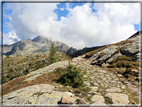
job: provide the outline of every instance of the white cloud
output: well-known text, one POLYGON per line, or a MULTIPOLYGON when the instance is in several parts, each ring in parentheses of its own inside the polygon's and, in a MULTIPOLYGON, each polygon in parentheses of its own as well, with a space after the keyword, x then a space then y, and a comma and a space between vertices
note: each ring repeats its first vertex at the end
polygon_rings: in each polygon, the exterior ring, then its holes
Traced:
POLYGON ((117 42, 126 39, 137 31, 134 30, 134 24, 139 24, 140 20, 140 6, 137 2, 137 4, 131 3, 133 4, 123 3, 125 4, 117 3, 100 3, 94 4, 93 8, 98 11, 96 13, 92 11, 91 5, 88 3, 81 6, 77 6, 73 8, 68 4, 70 3, 66 3, 66 9, 70 11, 66 17, 61 17, 61 21, 57 21, 57 14, 53 12, 57 8, 57 4, 53 3, 47 4, 34 4, 28 3, 30 4, 20 4, 10 5, 9 7, 13 9, 13 13, 9 16, 12 22, 13 22, 13 26, 17 35, 17 37, 23 40, 25 39, 32 38, 38 35, 42 35, 52 39, 54 40, 58 40, 65 43, 70 46, 72 46, 78 49, 90 46, 90 44, 97 45, 103 45, 105 44, 117 42))
POLYGON ((21 39, 18 38, 15 32, 16 31, 11 31, 7 34, 3 33, 3 43, 6 44, 11 44, 21 40, 21 39))
POLYGON ((64 8, 60 8, 61 11, 64 11, 64 8))

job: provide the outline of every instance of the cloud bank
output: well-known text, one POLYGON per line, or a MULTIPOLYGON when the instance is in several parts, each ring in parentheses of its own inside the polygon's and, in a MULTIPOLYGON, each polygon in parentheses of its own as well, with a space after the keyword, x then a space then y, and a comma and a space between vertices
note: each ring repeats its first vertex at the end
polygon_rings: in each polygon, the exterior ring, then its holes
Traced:
POLYGON ((58 9, 57 4, 55 3, 49 3, 45 4, 39 3, 40 4, 34 3, 29 3, 25 4, 23 3, 19 4, 14 3, 16 4, 7 4, 5 8, 6 9, 12 9, 12 14, 9 15, 9 17, 10 23, 6 24, 12 29, 9 31, 14 33, 4 34, 7 35, 4 41, 4 43, 11 43, 15 41, 14 39, 8 37, 11 35, 16 35, 12 38, 17 38, 15 39, 20 40, 31 39, 39 35, 49 38, 53 40, 57 40, 65 43, 70 46, 80 49, 85 47, 102 45, 106 44, 113 43, 126 39, 130 36, 136 32, 134 26, 134 24, 139 24, 140 22, 140 4, 136 3, 130 3, 132 4, 124 3, 99 3, 91 4, 87 3, 80 6, 75 6, 73 9, 68 2, 66 5, 67 6, 63 8, 59 8, 60 10, 65 11, 63 10, 68 10, 69 12, 66 17, 61 16, 61 20, 57 21, 58 17, 58 14, 53 11, 56 9, 58 9), (11 42, 6 41, 11 39, 11 42))

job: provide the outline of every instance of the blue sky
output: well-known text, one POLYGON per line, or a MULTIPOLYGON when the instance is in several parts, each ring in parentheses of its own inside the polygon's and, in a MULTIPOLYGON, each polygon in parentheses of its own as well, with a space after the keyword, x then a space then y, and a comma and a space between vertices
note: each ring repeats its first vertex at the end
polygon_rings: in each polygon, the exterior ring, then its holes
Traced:
POLYGON ((31 39, 39 35, 49 38, 53 40, 57 40, 65 43, 70 46, 80 49, 84 47, 88 47, 113 43, 126 39, 137 31, 139 31, 140 15, 140 7, 138 3, 133 3, 129 4, 125 3, 48 3, 44 4, 40 3, 3 3, 3 42, 5 44, 11 44, 20 40, 31 39))

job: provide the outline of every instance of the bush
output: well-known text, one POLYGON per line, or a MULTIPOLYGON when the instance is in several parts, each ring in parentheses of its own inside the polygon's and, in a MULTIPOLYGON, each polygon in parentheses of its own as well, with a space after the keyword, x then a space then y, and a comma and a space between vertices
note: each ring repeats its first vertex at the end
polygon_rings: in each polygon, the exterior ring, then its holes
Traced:
POLYGON ((74 66, 70 64, 69 65, 67 68, 67 70, 63 75, 62 73, 61 78, 57 81, 59 82, 65 85, 65 86, 68 85, 73 86, 71 87, 77 88, 83 85, 83 77, 82 79, 83 75, 81 73, 80 75, 81 69, 77 68, 74 66))

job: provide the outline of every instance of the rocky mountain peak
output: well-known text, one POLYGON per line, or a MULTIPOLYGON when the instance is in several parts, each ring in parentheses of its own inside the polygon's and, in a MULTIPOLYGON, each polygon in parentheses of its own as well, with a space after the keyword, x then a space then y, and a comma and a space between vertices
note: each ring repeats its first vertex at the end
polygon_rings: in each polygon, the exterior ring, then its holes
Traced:
POLYGON ((50 41, 49 39, 42 36, 38 36, 32 40, 33 42, 46 43, 50 41))
POLYGON ((31 39, 27 39, 23 41, 18 42, 11 45, 4 45, 3 49, 4 55, 11 55, 15 54, 20 55, 18 54, 23 55, 24 55, 37 52, 49 52, 50 50, 51 45, 54 43, 56 48, 57 48, 58 51, 63 52, 67 52, 70 47, 62 42, 58 41, 53 41, 49 39, 42 36, 38 36, 32 40, 31 39))

